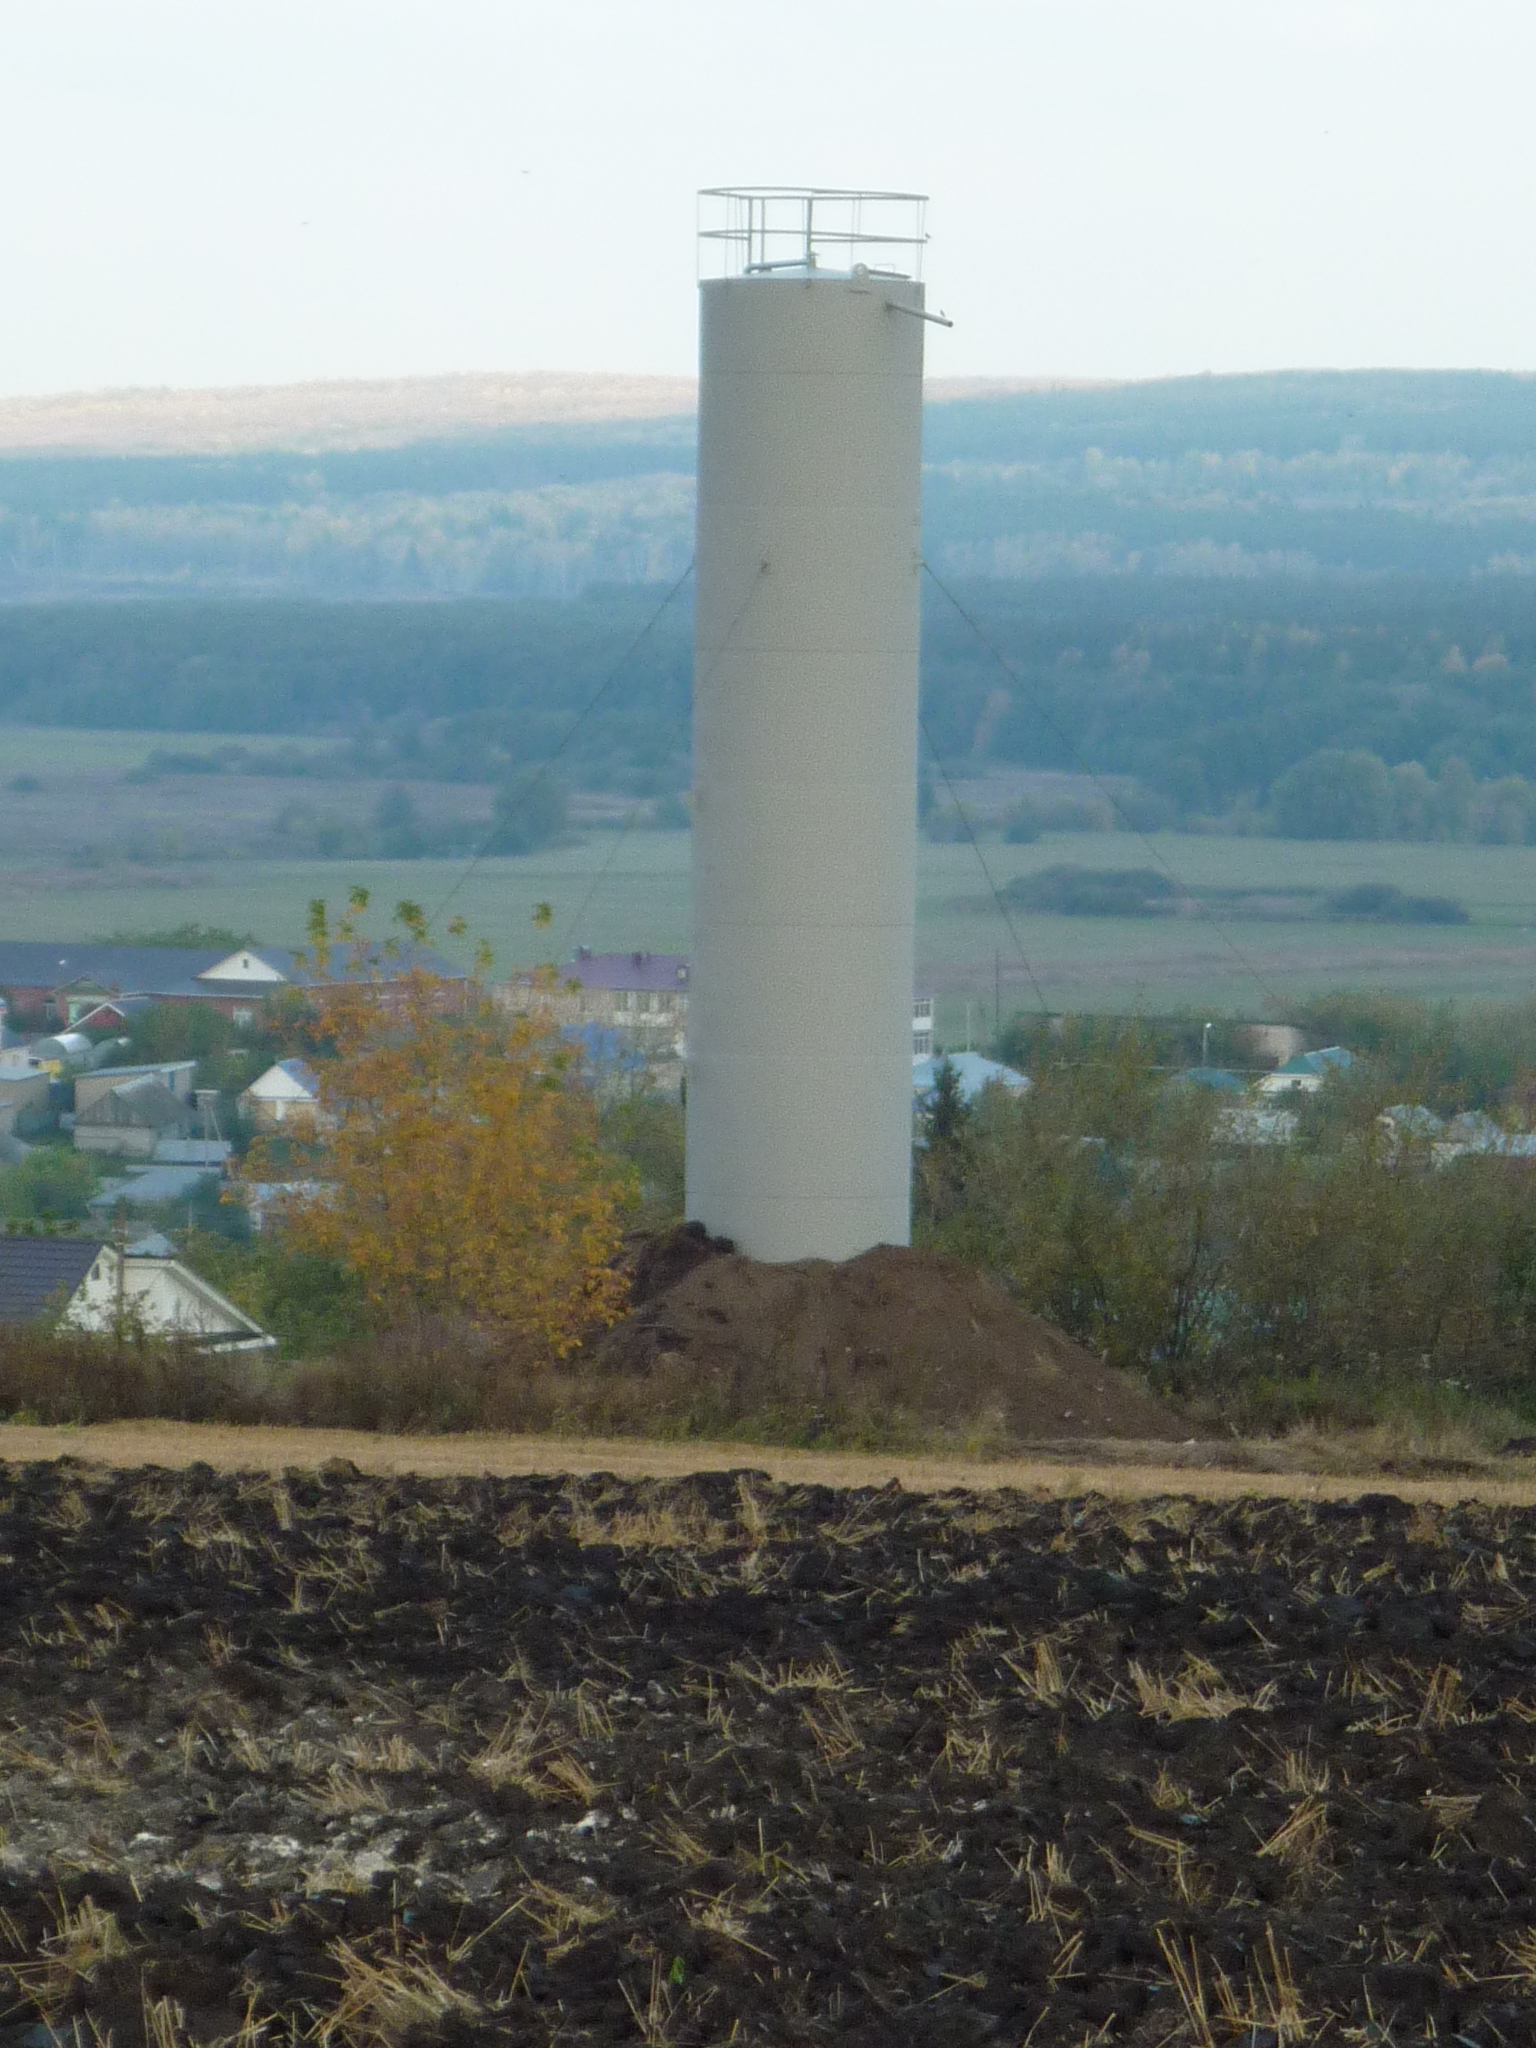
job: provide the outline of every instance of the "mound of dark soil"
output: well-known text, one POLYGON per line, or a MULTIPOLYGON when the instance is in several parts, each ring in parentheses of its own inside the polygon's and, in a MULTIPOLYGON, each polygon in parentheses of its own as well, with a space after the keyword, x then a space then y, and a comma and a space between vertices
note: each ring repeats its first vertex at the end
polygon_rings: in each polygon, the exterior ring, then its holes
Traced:
POLYGON ((595 1362, 606 1371, 634 1374, 681 1371, 729 1411, 780 1407, 841 1418, 863 1411, 900 1412, 941 1425, 994 1424, 1020 1442, 1089 1437, 1165 1440, 1187 1434, 1178 1419, 1125 1375, 1112 1370, 1050 1325, 1016 1307, 986 1276, 957 1258, 929 1251, 881 1246, 843 1263, 813 1260, 771 1266, 740 1256, 690 1230, 660 1241, 637 1271, 636 1308, 597 1348, 595 1362))

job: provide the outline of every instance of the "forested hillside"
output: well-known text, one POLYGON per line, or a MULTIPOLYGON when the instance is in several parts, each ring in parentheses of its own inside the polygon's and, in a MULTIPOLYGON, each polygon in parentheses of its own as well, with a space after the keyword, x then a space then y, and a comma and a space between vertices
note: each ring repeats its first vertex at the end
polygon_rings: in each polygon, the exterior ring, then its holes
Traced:
MULTIPOLYGON (((1271 807, 1277 779, 1322 749, 1479 781, 1536 776, 1536 379, 1489 374, 1297 374, 957 399, 928 407, 925 549, 934 568, 1006 659, 1001 667, 933 582, 926 587, 925 690, 929 731, 950 761, 1132 773, 1186 819, 1271 807)), ((693 422, 677 417, 630 424, 517 428, 486 437, 339 453, 198 458, 24 456, 0 462, 0 678, 0 721, 339 736, 368 771, 476 776, 543 756, 610 669, 691 553, 693 422)), ((685 591, 583 725, 564 766, 591 787, 671 787, 685 780, 690 621, 685 591)))

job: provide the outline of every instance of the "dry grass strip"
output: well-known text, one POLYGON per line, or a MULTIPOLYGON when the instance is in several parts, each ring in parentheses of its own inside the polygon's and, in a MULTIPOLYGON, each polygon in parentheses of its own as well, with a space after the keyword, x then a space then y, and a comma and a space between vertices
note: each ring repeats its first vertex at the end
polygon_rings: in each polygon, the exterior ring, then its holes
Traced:
POLYGON ((282 1473, 285 1468, 316 1468, 331 1459, 346 1459, 370 1475, 437 1477, 611 1473, 623 1479, 678 1477, 752 1467, 783 1483, 875 1488, 894 1480, 910 1492, 1020 1490, 1059 1498, 1093 1492, 1122 1499, 1175 1495, 1214 1500, 1250 1497, 1344 1500, 1387 1491, 1401 1499, 1447 1505, 1469 1500, 1496 1506, 1536 1506, 1536 1473, 1408 1478, 1374 1472, 1351 1474, 1221 1468, 1177 1462, 1177 1446, 1147 1445, 1145 1463, 1123 1463, 1124 1445, 1103 1459, 1072 1453, 989 1460, 793 1450, 735 1442, 665 1442, 478 1434, 411 1436, 350 1431, 145 1421, 69 1427, 0 1424, 0 1462, 22 1463, 70 1457, 116 1469, 154 1465, 177 1469, 201 1461, 220 1471, 282 1473))

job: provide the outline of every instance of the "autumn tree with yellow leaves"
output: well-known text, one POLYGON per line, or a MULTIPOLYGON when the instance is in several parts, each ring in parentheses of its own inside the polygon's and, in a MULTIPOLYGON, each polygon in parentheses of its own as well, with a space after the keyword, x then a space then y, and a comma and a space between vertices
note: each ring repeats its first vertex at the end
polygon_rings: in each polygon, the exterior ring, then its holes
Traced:
POLYGON ((539 1018, 500 1014, 488 997, 484 948, 467 985, 413 963, 410 949, 428 938, 422 912, 407 902, 395 912, 396 935, 376 944, 360 928, 368 894, 358 889, 334 931, 321 904, 311 905, 310 962, 317 970, 310 1022, 319 1079, 319 1116, 302 1140, 272 1135, 255 1143, 243 1169, 246 1182, 278 1182, 294 1190, 277 1205, 276 1225, 296 1250, 337 1261, 359 1275, 372 1317, 381 1325, 423 1313, 456 1317, 516 1334, 536 1356, 564 1358, 594 1326, 609 1326, 623 1313, 628 1283, 616 1267, 625 1210, 635 1195, 630 1172, 600 1147, 596 1104, 581 1079, 577 1055, 539 1018))

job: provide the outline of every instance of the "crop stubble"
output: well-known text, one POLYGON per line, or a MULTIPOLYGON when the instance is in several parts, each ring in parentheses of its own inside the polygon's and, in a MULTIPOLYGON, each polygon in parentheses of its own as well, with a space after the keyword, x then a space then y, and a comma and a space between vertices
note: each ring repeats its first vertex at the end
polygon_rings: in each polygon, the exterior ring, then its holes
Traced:
POLYGON ((529 2042, 1200 2043, 1523 2041, 1536 2000, 1528 1806, 1536 1749, 1536 1514, 1474 1504, 1072 1499, 784 1485, 744 1472, 683 1480, 367 1477, 346 1463, 279 1476, 88 1468, 67 1462, 10 1467, 0 1483, 0 1748, 7 1788, 0 1899, 8 2042, 103 2041, 529 2042))

